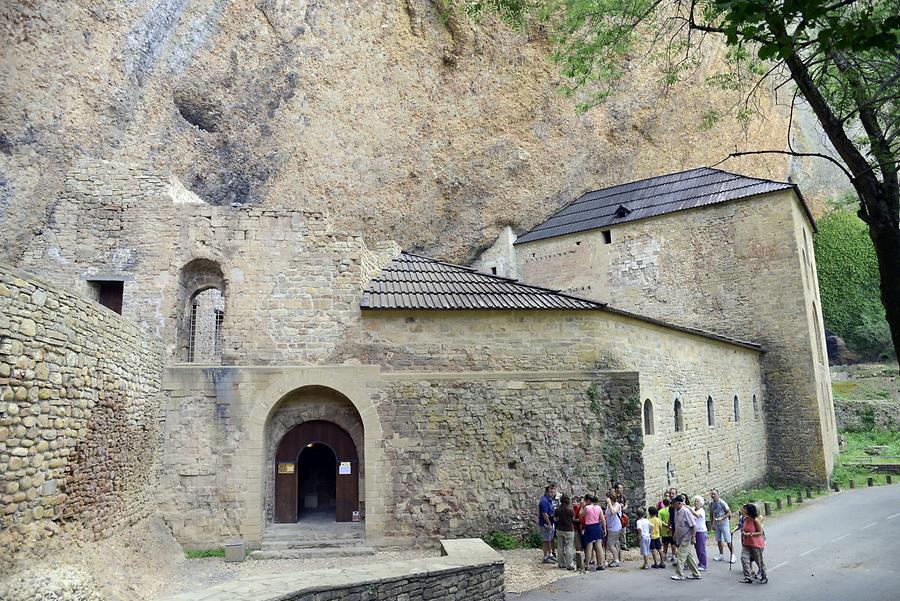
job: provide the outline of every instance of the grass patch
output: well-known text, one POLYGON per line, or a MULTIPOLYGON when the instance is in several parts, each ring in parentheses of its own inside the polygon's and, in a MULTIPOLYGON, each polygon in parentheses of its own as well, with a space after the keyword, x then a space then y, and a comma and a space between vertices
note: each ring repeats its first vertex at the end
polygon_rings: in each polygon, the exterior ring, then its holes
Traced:
POLYGON ((874 380, 850 380, 832 381, 832 387, 833 395, 836 400, 890 400, 892 396, 889 386, 882 380, 872 379, 874 380))
POLYGON ((865 449, 874 446, 881 446, 886 447, 884 455, 889 456, 900 456, 900 431, 882 430, 872 430, 874 431, 854 432, 846 432, 842 433, 846 443, 845 448, 840 457, 841 459, 858 457, 867 458, 872 457, 865 453, 865 449))
POLYGON ((212 557, 220 557, 224 558, 225 554, 224 547, 213 549, 200 550, 192 551, 185 551, 185 557, 188 559, 196 559, 212 557))

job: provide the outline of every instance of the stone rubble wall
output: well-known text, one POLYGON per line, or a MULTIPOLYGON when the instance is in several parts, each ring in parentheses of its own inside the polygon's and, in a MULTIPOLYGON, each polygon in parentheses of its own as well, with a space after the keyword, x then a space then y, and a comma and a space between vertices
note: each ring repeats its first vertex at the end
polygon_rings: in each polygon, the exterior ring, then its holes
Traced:
POLYGON ((847 431, 865 431, 875 429, 897 430, 900 426, 900 402, 893 400, 835 400, 835 413, 838 430, 842 432, 847 431))
POLYGON ((92 539, 106 538, 119 528, 134 523, 154 510, 155 456, 158 445, 159 391, 162 362, 161 348, 139 329, 111 311, 18 270, 0 264, 0 505, 3 509, 0 525, 0 555, 14 551, 29 533, 54 530, 57 525, 78 525, 92 539))
MULTIPOLYGON (((555 288, 609 303, 614 307, 678 324, 720 333, 761 344, 767 350, 761 360, 767 389, 765 403, 767 426, 765 433, 773 478, 794 482, 807 481, 823 482, 829 477, 837 450, 836 431, 812 241, 813 230, 793 191, 788 190, 751 198, 627 223, 610 228, 611 244, 606 244, 600 229, 521 244, 514 248, 522 281, 555 288)), ((728 376, 727 368, 716 377, 728 376)))

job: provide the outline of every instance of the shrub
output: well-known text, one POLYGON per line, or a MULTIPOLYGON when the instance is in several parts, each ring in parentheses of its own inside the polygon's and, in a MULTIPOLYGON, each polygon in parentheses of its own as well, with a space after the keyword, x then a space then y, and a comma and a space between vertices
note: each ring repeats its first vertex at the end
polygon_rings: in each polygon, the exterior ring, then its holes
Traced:
POLYGON ((539 532, 533 531, 528 535, 526 536, 523 542, 526 548, 541 548, 543 545, 543 540, 539 532))
POLYGON ((505 532, 496 530, 491 532, 482 539, 493 548, 501 550, 512 550, 519 547, 519 542, 515 537, 505 532))
POLYGON ((894 354, 890 332, 880 300, 880 278, 874 248, 867 231, 867 227, 852 211, 837 209, 818 220, 818 232, 813 239, 817 265, 823 316, 826 328, 843 338, 850 348, 866 359, 879 360, 891 358, 894 354))
POLYGON ((225 557, 225 551, 223 547, 215 549, 211 549, 192 551, 185 551, 185 557, 188 559, 195 559, 213 557, 225 557))

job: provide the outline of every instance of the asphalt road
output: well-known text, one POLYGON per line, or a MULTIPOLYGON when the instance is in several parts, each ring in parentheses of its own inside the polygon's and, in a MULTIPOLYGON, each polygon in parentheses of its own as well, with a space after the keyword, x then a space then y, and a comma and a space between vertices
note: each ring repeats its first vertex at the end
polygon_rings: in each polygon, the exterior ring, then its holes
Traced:
POLYGON ((844 492, 810 502, 790 513, 768 520, 766 524, 767 548, 765 554, 769 583, 740 584, 740 543, 737 537, 735 548, 738 560, 730 572, 728 562, 714 562, 710 546, 709 567, 700 581, 674 581, 669 578, 675 570, 640 570, 638 561, 625 563, 623 568, 583 574, 560 580, 522 595, 508 594, 510 601, 596 601, 600 599, 612 599, 616 601, 661 600, 673 598, 701 601, 783 600, 900 601, 900 484, 844 492))

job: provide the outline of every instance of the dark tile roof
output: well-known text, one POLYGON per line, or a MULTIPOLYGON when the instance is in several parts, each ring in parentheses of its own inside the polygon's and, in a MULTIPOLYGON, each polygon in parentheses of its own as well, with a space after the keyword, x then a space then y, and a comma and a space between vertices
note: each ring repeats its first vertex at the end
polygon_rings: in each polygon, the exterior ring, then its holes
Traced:
POLYGON ((473 269, 403 252, 389 264, 371 282, 362 299, 361 308, 366 309, 591 309, 603 308, 604 304, 567 295, 556 291, 523 284, 515 280, 479 272, 473 269))
POLYGON ((619 315, 664 327, 760 351, 764 350, 760 345, 697 329, 677 325, 610 307, 605 303, 576 297, 554 290, 524 284, 516 280, 479 272, 471 268, 444 262, 403 251, 375 277, 364 292, 360 305, 362 310, 595 310, 619 315))
POLYGON ((811 223, 815 226, 811 215, 794 184, 754 178, 705 167, 682 172, 665 175, 588 192, 558 211, 547 220, 516 240, 517 244, 615 225, 678 211, 695 208, 792 188, 796 190, 811 223))

